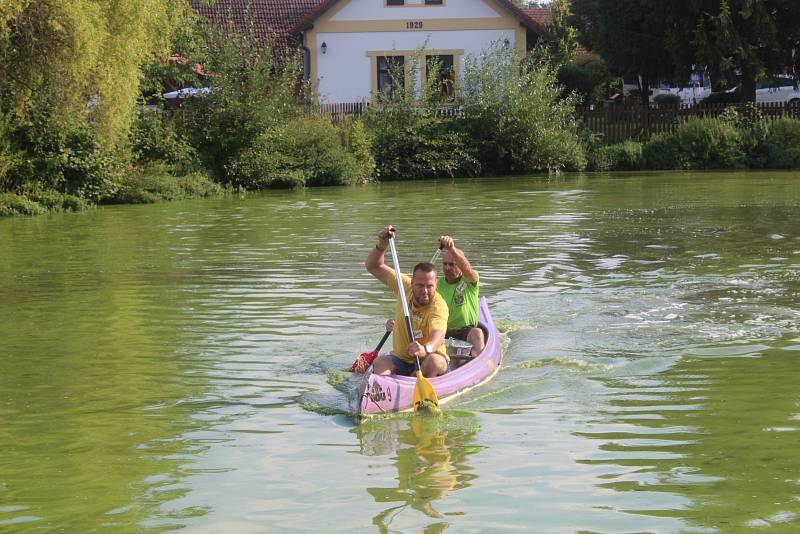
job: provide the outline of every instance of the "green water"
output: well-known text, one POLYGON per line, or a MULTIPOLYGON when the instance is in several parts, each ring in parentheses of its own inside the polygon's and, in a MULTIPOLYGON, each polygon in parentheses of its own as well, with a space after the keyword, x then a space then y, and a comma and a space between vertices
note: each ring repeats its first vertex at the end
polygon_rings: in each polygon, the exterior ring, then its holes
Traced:
POLYGON ((794 532, 800 528, 800 267, 800 173, 653 174, 414 183, 278 192, 247 198, 105 208, 90 213, 0 220, 0 532, 98 531, 283 532, 794 532), (446 405, 442 419, 398 415, 357 424, 347 412, 352 382, 343 370, 360 352, 373 349, 393 308, 388 291, 366 274, 362 264, 379 228, 389 222, 399 227, 398 253, 404 268, 433 255, 438 234, 451 232, 481 274, 482 290, 503 333, 504 365, 491 382, 446 405))

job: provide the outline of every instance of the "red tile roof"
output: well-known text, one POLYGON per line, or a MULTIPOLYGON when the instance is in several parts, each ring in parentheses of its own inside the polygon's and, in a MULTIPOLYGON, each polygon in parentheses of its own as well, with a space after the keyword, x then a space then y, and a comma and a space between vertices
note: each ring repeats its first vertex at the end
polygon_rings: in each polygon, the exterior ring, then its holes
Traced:
POLYGON ((520 7, 521 11, 528 17, 543 26, 546 27, 553 22, 552 12, 550 8, 528 7, 520 7))
MULTIPOLYGON (((524 25, 545 37, 552 38, 551 32, 542 24, 524 10, 533 8, 521 8, 515 4, 512 0, 495 0, 514 14, 524 25)), ((298 33, 309 27, 314 20, 321 15, 331 7, 339 0, 320 0, 315 8, 311 10, 296 23, 292 28, 292 33, 298 33)), ((545 9, 549 14, 549 9, 545 8, 545 9)), ((551 15, 550 20, 553 20, 551 15)))
MULTIPOLYGON (((242 32, 247 28, 248 22, 252 21, 254 34, 262 42, 273 33, 278 47, 295 48, 300 44, 297 34, 307 28, 311 22, 340 0, 216 0, 212 2, 205 0, 189 0, 194 10, 203 17, 225 29, 231 29, 242 32)), ((495 0, 514 14, 521 22, 541 35, 552 38, 551 33, 545 24, 553 19, 548 8, 520 8, 510 0, 495 0)))
POLYGON ((216 0, 212 2, 205 0, 189 0, 194 10, 203 17, 225 29, 232 29, 242 33, 248 26, 248 22, 252 22, 253 31, 257 39, 262 43, 274 33, 277 47, 295 48, 300 44, 297 38, 290 30, 301 19, 326 0, 216 0))

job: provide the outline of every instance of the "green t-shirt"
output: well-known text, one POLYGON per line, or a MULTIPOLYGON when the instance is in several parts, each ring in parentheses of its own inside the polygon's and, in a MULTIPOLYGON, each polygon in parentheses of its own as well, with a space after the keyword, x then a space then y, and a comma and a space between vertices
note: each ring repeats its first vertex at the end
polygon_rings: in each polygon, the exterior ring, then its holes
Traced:
POLYGON ((477 326, 478 320, 478 308, 479 296, 478 279, 475 283, 471 283, 462 276, 454 283, 449 283, 442 276, 438 284, 437 291, 444 299, 449 309, 448 330, 463 328, 467 326, 477 326))

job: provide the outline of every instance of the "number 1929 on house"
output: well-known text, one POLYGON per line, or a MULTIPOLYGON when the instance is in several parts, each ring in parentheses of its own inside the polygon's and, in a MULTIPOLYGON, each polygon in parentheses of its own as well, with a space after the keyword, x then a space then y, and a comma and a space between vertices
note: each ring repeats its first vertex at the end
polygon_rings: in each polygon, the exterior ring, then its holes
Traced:
POLYGON ((423 27, 423 21, 407 21, 406 24, 406 29, 422 29, 423 27))

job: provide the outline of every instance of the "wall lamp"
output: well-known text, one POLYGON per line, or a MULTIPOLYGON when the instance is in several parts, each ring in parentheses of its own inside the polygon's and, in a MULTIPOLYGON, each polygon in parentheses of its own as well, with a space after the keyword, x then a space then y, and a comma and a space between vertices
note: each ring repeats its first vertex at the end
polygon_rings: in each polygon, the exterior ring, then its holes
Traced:
POLYGON ((323 42, 321 45, 321 50, 322 54, 326 54, 328 48, 326 42, 323 42))
POLYGON ((508 48, 510 44, 510 43, 509 39, 505 38, 503 42, 505 48, 508 48))

